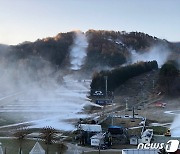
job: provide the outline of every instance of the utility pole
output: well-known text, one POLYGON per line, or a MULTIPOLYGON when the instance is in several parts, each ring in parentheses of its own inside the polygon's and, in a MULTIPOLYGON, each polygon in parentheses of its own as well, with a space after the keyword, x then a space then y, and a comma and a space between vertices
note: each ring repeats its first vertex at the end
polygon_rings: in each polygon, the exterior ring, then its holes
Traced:
POLYGON ((133 108, 133 120, 134 118, 134 113, 135 115, 134 110, 134 105, 133 108))
POLYGON ((107 98, 107 88, 108 88, 107 85, 108 76, 104 76, 105 82, 105 92, 106 94, 105 94, 107 98))
POLYGON ((111 119, 111 124, 113 127, 114 123, 114 118, 113 120, 114 116, 112 112, 111 119))

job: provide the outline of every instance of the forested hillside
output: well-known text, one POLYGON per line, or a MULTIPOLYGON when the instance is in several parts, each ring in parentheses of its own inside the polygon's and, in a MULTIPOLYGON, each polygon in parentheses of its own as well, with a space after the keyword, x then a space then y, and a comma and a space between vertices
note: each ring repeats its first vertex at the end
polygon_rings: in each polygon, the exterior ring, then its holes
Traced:
POLYGON ((153 70, 158 69, 158 65, 156 61, 153 61, 149 62, 141 62, 134 64, 123 67, 117 68, 110 71, 103 71, 95 73, 92 80, 91 86, 91 90, 92 92, 97 90, 104 91, 105 89, 105 75, 108 79, 107 82, 107 86, 109 91, 113 91, 126 81, 131 78, 139 75, 143 73, 145 73, 153 70))
MULTIPOLYGON (((90 30, 85 33, 88 40, 87 55, 84 61, 85 61, 82 69, 87 70, 91 70, 98 67, 116 67, 126 63, 130 60, 131 56, 131 51, 134 50, 139 53, 149 52, 150 48, 154 46, 159 45, 164 46, 164 48, 168 48, 172 53, 171 57, 176 58, 180 50, 179 46, 177 44, 171 43, 165 40, 162 40, 144 33, 137 32, 133 32, 127 33, 125 31, 119 32, 121 31, 104 31, 90 30)), ((16 61, 24 59, 29 59, 29 57, 34 57, 42 59, 49 62, 53 65, 55 65, 59 68, 64 68, 69 66, 70 62, 70 51, 74 42, 75 32, 69 32, 67 33, 59 33, 57 36, 40 39, 34 42, 24 42, 18 45, 10 46, 7 50, 7 46, 2 45, 4 46, 0 49, 1 53, 6 50, 9 52, 5 52, 3 56, 8 57, 12 61, 16 61)))

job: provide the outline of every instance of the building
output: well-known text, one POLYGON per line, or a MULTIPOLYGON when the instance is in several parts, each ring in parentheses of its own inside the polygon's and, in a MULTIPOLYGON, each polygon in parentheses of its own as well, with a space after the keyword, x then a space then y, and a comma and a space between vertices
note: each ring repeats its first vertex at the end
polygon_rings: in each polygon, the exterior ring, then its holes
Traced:
POLYGON ((124 128, 120 126, 111 126, 108 128, 108 132, 110 132, 112 136, 113 135, 120 135, 118 134, 122 135, 124 132, 124 128))
POLYGON ((123 127, 119 126, 110 126, 108 129, 108 133, 110 133, 112 140, 112 144, 124 144, 128 142, 128 134, 127 130, 123 127))
POLYGON ((81 130, 88 132, 94 132, 98 133, 102 132, 102 128, 101 125, 91 124, 79 124, 78 129, 81 130))
POLYGON ((102 128, 101 125, 89 124, 79 124, 78 129, 80 132, 80 144, 84 145, 87 144, 91 144, 91 138, 92 136, 102 132, 102 128))
POLYGON ((101 133, 94 135, 91 137, 91 146, 96 146, 97 147, 101 145, 105 144, 104 141, 105 138, 104 135, 101 133))
POLYGON ((123 149, 122 152, 122 154, 158 154, 158 150, 156 149, 123 149))
POLYGON ((130 144, 133 145, 138 145, 139 141, 139 137, 137 135, 134 135, 130 136, 130 144))

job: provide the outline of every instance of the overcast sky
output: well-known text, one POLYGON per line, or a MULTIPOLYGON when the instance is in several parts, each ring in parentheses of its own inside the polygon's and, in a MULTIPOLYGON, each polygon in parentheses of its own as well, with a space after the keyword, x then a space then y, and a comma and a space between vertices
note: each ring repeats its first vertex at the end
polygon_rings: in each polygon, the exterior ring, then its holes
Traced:
POLYGON ((34 41, 40 38, 57 35, 60 32, 65 32, 80 29, 78 30, 87 31, 88 29, 105 30, 111 30, 122 31, 124 30, 128 32, 133 31, 138 31, 147 33, 154 36, 172 41, 180 41, 180 0, 0 0, 0 43, 11 44, 16 44, 20 43, 24 41, 34 41))

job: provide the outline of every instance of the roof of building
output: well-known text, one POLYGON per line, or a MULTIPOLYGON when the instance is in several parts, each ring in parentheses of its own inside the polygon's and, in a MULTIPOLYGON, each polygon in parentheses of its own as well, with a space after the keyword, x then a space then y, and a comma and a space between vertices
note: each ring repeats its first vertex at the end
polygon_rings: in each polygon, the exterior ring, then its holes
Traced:
POLYGON ((42 147, 37 141, 36 143, 32 149, 29 154, 45 154, 45 151, 42 147))
POLYGON ((79 127, 80 129, 85 131, 92 132, 102 132, 102 130, 101 125, 85 124, 80 124, 79 127))
POLYGON ((104 138, 104 137, 103 133, 99 133, 97 134, 92 136, 91 139, 100 139, 104 138))
POLYGON ((158 150, 156 149, 123 149, 122 152, 124 154, 158 154, 158 150))
POLYGON ((109 126, 109 128, 120 129, 124 128, 121 126, 109 126))
POLYGON ((135 138, 141 138, 137 135, 132 135, 131 134, 130 139, 135 138))

